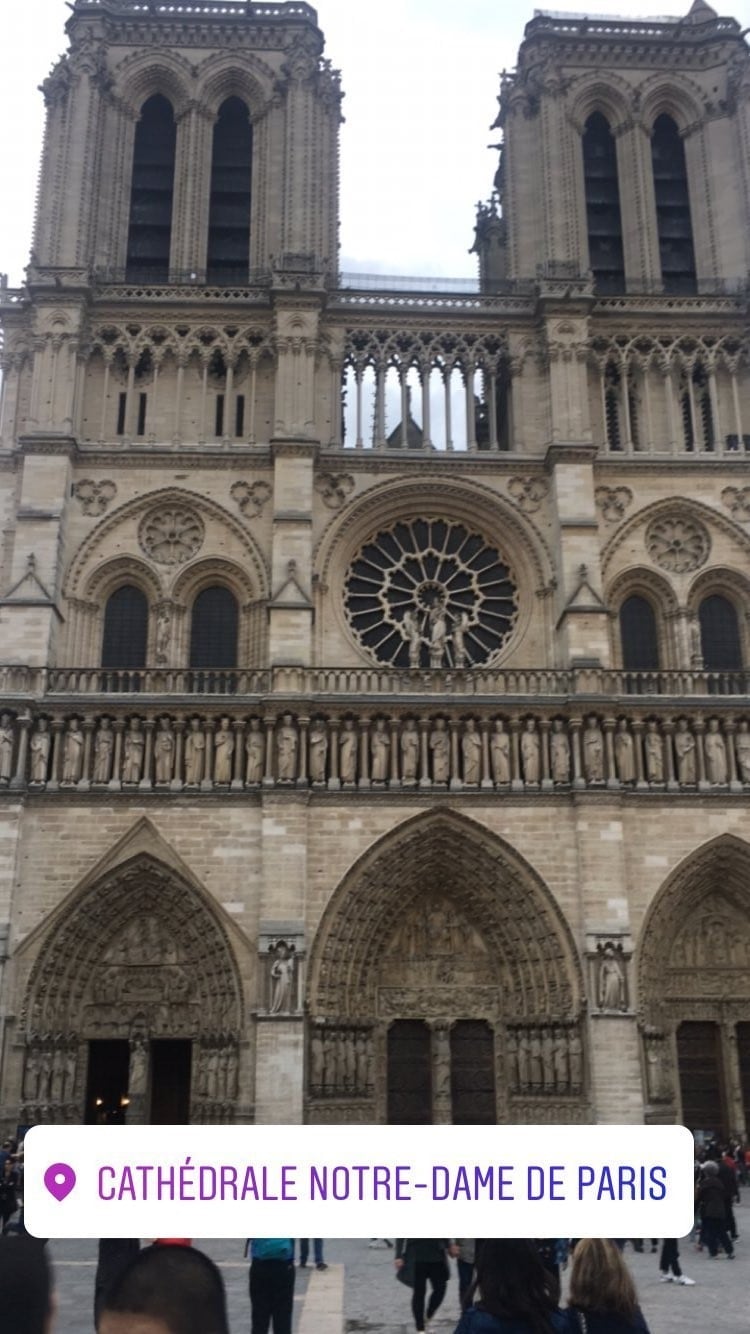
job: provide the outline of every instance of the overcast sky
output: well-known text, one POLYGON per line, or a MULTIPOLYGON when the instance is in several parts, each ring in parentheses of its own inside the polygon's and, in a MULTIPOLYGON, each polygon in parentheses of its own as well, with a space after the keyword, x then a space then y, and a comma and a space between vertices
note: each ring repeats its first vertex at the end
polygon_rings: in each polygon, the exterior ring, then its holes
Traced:
MULTIPOLYGON (((499 137, 488 129, 495 116, 500 70, 513 67, 525 23, 533 16, 533 5, 503 0, 319 0, 318 20, 327 38, 327 54, 342 72, 346 124, 341 128, 342 269, 377 273, 474 275, 475 259, 467 253, 472 241, 474 204, 489 195, 497 158, 486 146, 499 137)), ((43 122, 43 101, 36 88, 65 48, 64 23, 70 12, 64 0, 0 0, 0 176, 4 195, 0 212, 0 271, 9 272, 11 284, 20 283, 29 250, 43 122)), ((584 1, 577 11, 598 14, 681 16, 691 0, 639 0, 634 6, 619 0, 584 1)), ((750 0, 732 0, 725 10, 750 24, 750 0)))

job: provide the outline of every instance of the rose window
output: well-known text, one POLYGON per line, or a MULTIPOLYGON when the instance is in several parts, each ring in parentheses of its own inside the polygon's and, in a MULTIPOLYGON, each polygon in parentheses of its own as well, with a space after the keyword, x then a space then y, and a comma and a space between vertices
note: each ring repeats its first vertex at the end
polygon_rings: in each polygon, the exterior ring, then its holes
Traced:
POLYGON ((352 563, 345 579, 345 606, 349 624, 359 643, 375 660, 397 667, 464 668, 486 664, 504 645, 512 634, 518 614, 518 594, 515 582, 499 550, 463 524, 434 518, 400 522, 380 532, 364 546, 352 563))
POLYGON ((710 549, 710 539, 704 526, 690 517, 671 514, 655 519, 646 532, 646 547, 653 561, 662 568, 673 573, 685 573, 699 568, 707 559, 710 549))
POLYGON ((159 564, 176 565, 184 563, 200 549, 204 540, 204 528, 201 518, 187 506, 170 506, 151 511, 144 517, 139 529, 139 541, 144 552, 159 564))

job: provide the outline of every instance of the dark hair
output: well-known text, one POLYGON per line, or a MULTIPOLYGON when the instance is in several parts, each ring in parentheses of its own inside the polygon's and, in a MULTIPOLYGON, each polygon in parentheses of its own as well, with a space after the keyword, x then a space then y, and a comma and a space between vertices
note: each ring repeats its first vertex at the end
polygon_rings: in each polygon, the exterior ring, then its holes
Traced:
POLYGON ((192 1247, 156 1245, 143 1249, 114 1282, 104 1301, 103 1310, 112 1313, 146 1314, 161 1320, 172 1334, 229 1334, 224 1286, 220 1271, 209 1257, 192 1247))
POLYGON ((480 1307, 498 1318, 524 1320, 533 1334, 552 1334, 553 1328, 550 1317, 557 1308, 555 1277, 545 1268, 536 1246, 531 1240, 519 1239, 485 1240, 479 1251, 474 1291, 480 1293, 480 1307))
POLYGON ((0 1239, 0 1316, 3 1334, 44 1334, 45 1324, 50 1312, 52 1289, 51 1272, 43 1242, 31 1237, 2 1235, 0 1239))

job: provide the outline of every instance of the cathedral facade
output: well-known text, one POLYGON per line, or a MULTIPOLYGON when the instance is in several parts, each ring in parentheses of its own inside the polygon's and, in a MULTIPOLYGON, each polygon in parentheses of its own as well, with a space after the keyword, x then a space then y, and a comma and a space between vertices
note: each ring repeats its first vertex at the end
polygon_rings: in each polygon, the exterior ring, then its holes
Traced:
POLYGON ((25 287, 0 291, 4 330, 0 470, 0 1118, 7 1130, 37 1122, 684 1122, 694 1130, 746 1133, 750 1112, 750 58, 739 24, 697 0, 683 20, 593 20, 538 13, 499 92, 497 188, 476 216, 477 285, 464 291, 358 284, 338 272, 338 143, 342 93, 309 4, 74 0, 67 51, 43 85, 47 116, 35 234, 25 287))

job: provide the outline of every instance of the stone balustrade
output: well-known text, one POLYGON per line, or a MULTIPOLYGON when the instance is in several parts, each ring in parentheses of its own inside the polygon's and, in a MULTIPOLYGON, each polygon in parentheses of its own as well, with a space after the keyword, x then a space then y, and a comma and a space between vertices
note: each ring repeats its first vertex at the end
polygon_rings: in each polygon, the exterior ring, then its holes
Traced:
POLYGON ((698 793, 741 792, 750 788, 750 709, 729 712, 726 706, 670 708, 653 700, 621 700, 616 709, 559 699, 531 710, 494 702, 477 708, 396 704, 386 712, 360 701, 311 709, 298 703, 226 711, 219 701, 199 711, 163 712, 133 697, 104 707, 79 698, 76 708, 60 707, 49 697, 41 707, 8 709, 0 713, 0 790, 39 792, 161 792, 224 793, 267 789, 389 792, 398 791, 532 794, 583 790, 698 793))

